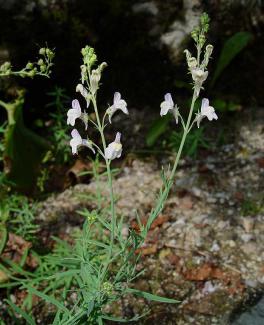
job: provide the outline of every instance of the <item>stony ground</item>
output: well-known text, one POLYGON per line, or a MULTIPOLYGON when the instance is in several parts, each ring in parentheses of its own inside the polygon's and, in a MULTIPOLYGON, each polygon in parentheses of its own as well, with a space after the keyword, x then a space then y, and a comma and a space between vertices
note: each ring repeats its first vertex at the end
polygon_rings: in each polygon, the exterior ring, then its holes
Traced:
MULTIPOLYGON (((141 266, 146 269, 144 276, 135 284, 138 288, 177 299, 182 302, 176 307, 150 303, 152 313, 145 319, 145 324, 230 324, 230 318, 241 305, 247 305, 252 297, 257 296, 263 292, 264 282, 264 200, 263 190, 264 185, 264 160, 263 115, 250 122, 246 117, 244 123, 237 128, 235 142, 223 146, 217 151, 195 161, 183 160, 177 175, 175 183, 163 212, 154 224, 144 248, 141 266)), ((117 207, 118 211, 126 216, 128 226, 134 226, 135 208, 145 219, 151 209, 161 182, 158 164, 152 161, 141 161, 134 159, 122 169, 115 183, 115 192, 118 198, 117 207)), ((87 206, 87 194, 96 192, 95 181, 87 185, 79 184, 44 202, 40 208, 39 220, 47 225, 51 222, 57 225, 55 232, 65 231, 65 223, 69 232, 76 223, 78 227, 78 218, 75 212, 82 206, 87 206)), ((142 304, 132 300, 123 301, 123 313, 128 317, 141 309, 142 304)), ((101 180, 100 185, 105 196, 105 181, 101 180)), ((92 207, 93 203, 89 202, 87 207, 92 207)))

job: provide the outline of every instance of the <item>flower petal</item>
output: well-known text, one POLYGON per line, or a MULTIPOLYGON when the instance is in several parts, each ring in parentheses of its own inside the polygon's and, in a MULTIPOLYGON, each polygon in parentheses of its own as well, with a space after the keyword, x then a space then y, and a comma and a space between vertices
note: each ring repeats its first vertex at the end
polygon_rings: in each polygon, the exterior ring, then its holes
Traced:
POLYGON ((114 101, 113 99, 114 104, 121 99, 121 94, 119 92, 115 92, 114 95, 114 101))
POLYGON ((167 93, 167 95, 166 93, 164 97, 166 102, 169 102, 173 107, 174 105, 174 103, 172 99, 171 93, 167 93))
POLYGON ((126 101, 122 99, 120 100, 115 103, 115 107, 118 109, 122 110, 125 114, 128 114, 127 105, 126 101))
POLYGON ((172 110, 173 108, 174 107, 170 105, 172 104, 167 101, 163 101, 160 106, 161 108, 160 115, 163 116, 167 114, 169 110, 172 110))
POLYGON ((78 100, 76 99, 75 98, 72 102, 72 108, 81 113, 81 108, 78 100))
POLYGON ((203 109, 209 106, 209 100, 207 98, 203 98, 202 100, 201 111, 203 111, 203 109))

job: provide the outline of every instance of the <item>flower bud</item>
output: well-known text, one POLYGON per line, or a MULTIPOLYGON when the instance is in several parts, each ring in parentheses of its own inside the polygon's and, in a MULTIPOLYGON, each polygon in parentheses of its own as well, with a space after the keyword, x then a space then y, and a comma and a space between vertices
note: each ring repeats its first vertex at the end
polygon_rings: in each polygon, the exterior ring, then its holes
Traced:
POLYGON ((34 63, 28 62, 26 66, 26 69, 30 70, 33 69, 34 65, 32 64, 34 63))
POLYGON ((81 67, 81 74, 82 82, 83 84, 86 79, 87 81, 87 69, 85 65, 81 65, 80 69, 81 67))
POLYGON ((190 70, 196 68, 197 66, 197 61, 195 57, 191 57, 188 61, 187 64, 188 62, 188 68, 189 66, 190 70))
POLYGON ((40 66, 40 71, 43 72, 45 72, 47 67, 45 66, 47 65, 43 64, 40 66))
POLYGON ((40 48, 39 53, 40 55, 44 55, 46 51, 46 49, 44 48, 40 48))
POLYGON ((206 54, 209 58, 212 54, 213 50, 213 45, 209 44, 206 46, 206 54))
POLYGON ((43 59, 39 59, 37 63, 39 66, 42 66, 44 63, 43 59))
POLYGON ((199 43, 201 47, 202 48, 205 43, 206 39, 205 35, 203 34, 202 33, 199 37, 199 43))
POLYGON ((53 51, 48 48, 46 50, 46 55, 47 55, 49 59, 53 59, 54 55, 55 55, 53 51))
POLYGON ((95 69, 97 70, 92 70, 92 72, 90 80, 90 90, 92 94, 95 94, 96 90, 97 91, 99 87, 99 82, 101 78, 101 72, 99 68, 95 69))
POLYGON ((11 63, 8 61, 4 62, 0 67, 0 71, 3 72, 8 72, 8 69, 9 71, 11 67, 11 63))

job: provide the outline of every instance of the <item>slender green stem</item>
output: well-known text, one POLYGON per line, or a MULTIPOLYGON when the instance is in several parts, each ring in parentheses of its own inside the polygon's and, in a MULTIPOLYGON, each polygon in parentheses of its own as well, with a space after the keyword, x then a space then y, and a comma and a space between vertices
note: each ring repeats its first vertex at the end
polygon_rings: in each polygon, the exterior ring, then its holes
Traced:
POLYGON ((168 176, 168 181, 158 201, 156 206, 152 212, 149 218, 146 226, 143 233, 143 237, 145 237, 152 223, 161 211, 164 205, 165 200, 166 200, 172 186, 176 171, 182 152, 187 135, 189 131, 190 126, 193 113, 194 105, 197 98, 197 97, 194 90, 192 101, 187 121, 178 151, 175 160, 174 164, 169 177, 168 176))
MULTIPOLYGON (((112 180, 112 175, 110 166, 110 162, 109 160, 105 158, 106 166, 107 169, 108 185, 110 193, 111 219, 111 230, 110 247, 107 259, 104 270, 103 271, 103 277, 104 277, 110 261, 111 259, 112 254, 113 250, 114 240, 116 229, 116 217, 114 201, 114 196, 112 180)), ((104 152, 106 148, 106 143, 103 131, 103 127, 101 123, 98 111, 95 95, 92 95, 92 101, 94 108, 95 113, 98 126, 98 130, 99 130, 103 146, 104 152)))

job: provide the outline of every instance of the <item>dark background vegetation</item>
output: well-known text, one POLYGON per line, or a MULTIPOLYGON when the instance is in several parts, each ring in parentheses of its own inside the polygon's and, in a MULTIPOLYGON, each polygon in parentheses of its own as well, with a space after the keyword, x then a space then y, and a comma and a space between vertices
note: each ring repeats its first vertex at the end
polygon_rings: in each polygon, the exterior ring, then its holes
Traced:
MULTIPOLYGON (((46 100, 46 92, 56 84, 67 89, 68 94, 72 94, 79 77, 80 49, 87 44, 95 47, 101 61, 108 61, 109 67, 104 76, 104 84, 103 99, 109 101, 114 90, 119 90, 127 98, 129 105, 142 109, 147 105, 157 105, 163 95, 164 91, 172 90, 175 79, 186 81, 184 57, 176 64, 170 60, 168 49, 161 45, 160 38, 161 34, 167 31, 171 23, 176 19, 183 19, 184 2, 178 0, 154 1, 161 12, 154 18, 147 12, 134 13, 133 6, 141 1, 120 0, 34 1, 25 0, 19 1, 0 1, 0 45, 2 50, 8 50, 8 57, 18 68, 35 57, 39 47, 46 44, 50 47, 56 49, 56 57, 54 71, 51 80, 15 80, 20 85, 26 87, 28 91, 27 100, 31 103, 29 110, 36 116, 42 116, 46 114, 42 108, 46 100), (156 34, 150 33, 154 25, 158 25, 156 34)), ((231 35, 238 31, 249 31, 254 34, 254 39, 246 49, 239 55, 217 83, 214 92, 219 92, 224 95, 239 98, 239 102, 246 105, 263 105, 263 86, 264 82, 263 71, 264 58, 263 27, 263 18, 260 13, 262 5, 259 1, 233 1, 201 1, 201 7, 208 12, 212 20, 209 38, 215 49, 214 58, 218 55, 225 40, 231 35)), ((185 95, 181 90, 180 95, 185 95)))
MULTIPOLYGON (((56 55, 51 79, 37 77, 32 80, 28 78, 1 78, 0 97, 6 101, 14 99, 15 89, 26 88, 25 103, 23 111, 26 126, 46 138, 48 133, 54 133, 53 129, 47 130, 54 107, 46 105, 52 100, 47 94, 58 86, 65 89, 65 93, 69 96, 68 104, 65 102, 65 120, 67 110, 70 106, 70 100, 76 96, 75 89, 80 77, 81 49, 87 44, 95 48, 100 62, 106 61, 109 66, 103 76, 99 99, 104 106, 111 103, 114 91, 119 91, 128 103, 129 109, 135 109, 139 112, 145 112, 150 118, 143 123, 150 128, 154 116, 158 118, 159 106, 165 92, 172 92, 176 102, 185 107, 190 95, 190 77, 187 72, 183 50, 187 47, 193 50, 191 37, 186 35, 176 57, 170 47, 164 45, 161 40, 162 36, 171 30, 174 21, 180 21, 183 30, 186 23, 186 7, 191 6, 196 13, 208 12, 211 19, 210 30, 208 40, 215 48, 212 62, 209 67, 210 73, 203 96, 219 101, 214 106, 219 111, 222 104, 231 103, 227 108, 223 109, 219 126, 228 127, 225 122, 234 118, 239 118, 239 112, 233 111, 244 109, 258 110, 264 103, 264 44, 263 40, 264 22, 263 5, 262 1, 210 1, 156 0, 150 1, 110 0, 15 0, 6 1, 0 0, 0 63, 9 60, 16 69, 22 68, 29 60, 33 61, 37 56, 39 48, 45 46, 55 49, 56 55), (251 34, 251 39, 232 61, 223 71, 213 87, 209 87, 220 55, 228 39, 239 32, 247 32, 251 34), (156 9, 155 15, 149 10, 136 10, 139 5, 148 6, 154 5, 156 9)), ((6 119, 5 111, 0 109, 0 123, 6 119)), ((193 139, 199 144, 198 135, 194 134, 193 139)), ((134 127, 130 124, 127 129, 134 127)))

